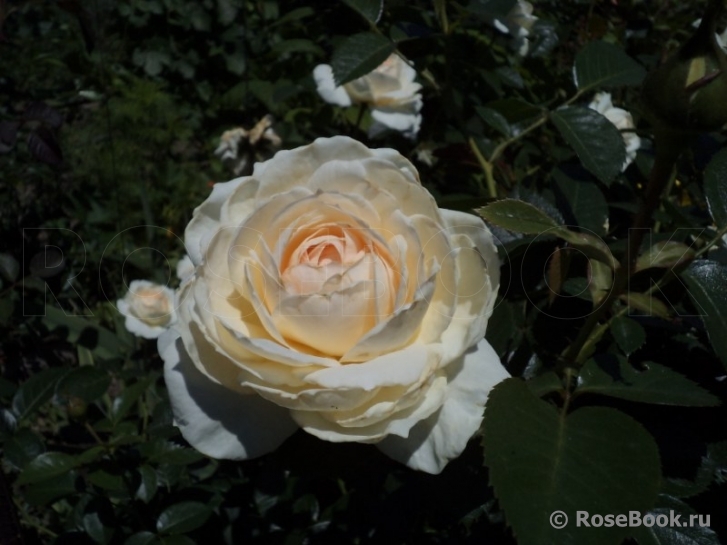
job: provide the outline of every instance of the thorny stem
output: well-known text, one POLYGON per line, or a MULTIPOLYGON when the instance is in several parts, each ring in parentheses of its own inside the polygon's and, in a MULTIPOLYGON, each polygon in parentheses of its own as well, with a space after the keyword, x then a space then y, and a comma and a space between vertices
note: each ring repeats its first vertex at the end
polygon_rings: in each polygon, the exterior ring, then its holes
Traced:
MULTIPOLYGON (((498 144, 491 154, 489 158, 484 158, 472 137, 469 138, 469 144, 479 163, 486 176, 490 197, 496 198, 496 183, 494 177, 494 164, 508 147, 544 124, 549 120, 549 113, 544 111, 536 120, 521 131, 518 134, 507 139, 498 144)), ((580 98, 590 88, 585 88, 580 90, 563 104, 563 106, 568 106, 580 98)))
POLYGON ((497 190, 495 180, 494 180, 492 163, 485 159, 473 137, 470 137, 468 141, 471 149, 478 161, 486 177, 489 196, 493 199, 497 197, 497 190))
POLYGON ((50 538, 54 539, 58 537, 58 535, 41 524, 37 523, 26 511, 18 499, 13 498, 13 502, 15 505, 17 510, 20 514, 21 518, 21 524, 24 524, 36 530, 39 534, 48 536, 50 538))
POLYGON ((615 272, 614 284, 608 295, 587 319, 575 340, 565 352, 562 363, 562 367, 579 366, 583 364, 589 349, 605 331, 602 326, 597 329, 599 323, 605 314, 610 311, 612 305, 626 290, 635 265, 639 249, 653 213, 659 204, 661 195, 671 179, 676 160, 684 145, 677 134, 672 133, 656 132, 656 155, 645 196, 638 210, 629 233, 627 250, 615 272))
POLYGON ((85 428, 97 443, 99 445, 105 448, 107 448, 110 446, 105 442, 103 441, 93 428, 88 422, 85 422, 84 425, 85 428))
MULTIPOLYGON (((630 307, 625 305, 611 316, 608 321, 598 326, 589 337, 581 350, 582 353, 587 353, 591 346, 596 343, 605 332, 610 328, 613 321, 618 318, 623 316, 629 311, 630 307)), ((719 230, 716 235, 699 250, 694 254, 693 259, 697 259, 706 252, 721 241, 723 236, 727 233, 727 225, 719 230)), ((650 295, 664 287, 677 277, 673 274, 666 274, 658 281, 652 284, 650 288, 645 291, 645 295, 650 295)), ((570 367, 565 369, 566 377, 573 370, 570 367)))

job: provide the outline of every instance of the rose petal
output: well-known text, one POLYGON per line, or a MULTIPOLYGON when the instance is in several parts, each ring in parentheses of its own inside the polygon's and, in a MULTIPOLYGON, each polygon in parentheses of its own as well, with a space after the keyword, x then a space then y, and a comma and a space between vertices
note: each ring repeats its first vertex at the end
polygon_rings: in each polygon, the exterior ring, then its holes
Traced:
POLYGON ((419 397, 418 402, 390 415, 391 409, 397 406, 384 402, 370 407, 370 413, 361 421, 359 426, 342 426, 328 418, 335 414, 321 414, 316 412, 292 410, 290 415, 305 431, 322 439, 333 442, 352 442, 374 443, 383 439, 390 434, 408 435, 412 427, 432 414, 439 409, 444 401, 446 392, 446 379, 439 377, 433 381, 424 395, 419 397))
POLYGON ((390 435, 377 445, 385 454, 415 469, 434 474, 440 473, 447 463, 461 454, 473 434, 478 430, 483 418, 483 409, 490 391, 496 384, 510 376, 500 362, 498 356, 486 340, 482 340, 459 359, 445 368, 449 379, 445 400, 441 408, 429 417, 413 427, 406 438, 390 435))
POLYGON ((485 263, 478 251, 472 248, 460 247, 455 252, 454 258, 456 263, 458 303, 455 307, 449 327, 441 334, 441 341, 445 348, 444 362, 459 356, 465 350, 480 340, 484 335, 492 307, 491 303, 496 297, 491 287, 489 277, 484 273, 485 263))
POLYGON ((371 115, 374 120, 391 129, 404 133, 409 136, 414 137, 419 131, 422 119, 422 116, 418 113, 418 108, 413 110, 408 106, 403 108, 389 107, 380 107, 372 108, 371 115))
POLYGON ((494 242, 492 233, 485 225, 482 219, 472 214, 444 209, 440 209, 440 213, 447 227, 447 232, 466 235, 472 241, 473 247, 477 248, 480 253, 486 262, 488 274, 494 291, 498 292, 500 281, 500 272, 501 262, 494 242))
POLYGON ((382 354, 397 351, 410 342, 420 327, 422 320, 428 309, 434 291, 435 277, 431 277, 421 287, 414 300, 410 303, 398 309, 384 321, 381 322, 368 332, 351 348, 341 358, 341 362, 361 362, 369 360, 382 354))
POLYGON ((203 260, 207 244, 221 225, 221 211, 222 207, 230 196, 241 184, 250 178, 236 178, 228 182, 215 184, 209 197, 199 206, 194 210, 193 217, 185 231, 185 247, 194 265, 199 265, 203 260))
POLYGON ((291 150, 284 150, 276 153, 274 159, 263 163, 257 163, 254 168, 253 177, 260 181, 260 188, 257 195, 257 199, 264 199, 287 191, 304 183, 323 164, 333 160, 354 161, 374 157, 374 152, 361 143, 351 138, 343 136, 338 136, 331 138, 318 138, 312 144, 291 150))
POLYGON ((156 339, 168 329, 166 327, 156 326, 151 326, 146 324, 131 314, 128 305, 124 300, 121 299, 117 301, 117 307, 120 313, 125 316, 125 321, 124 323, 126 330, 133 334, 146 339, 156 339))
POLYGON ((320 96, 328 103, 344 107, 350 106, 352 103, 351 99, 343 86, 337 86, 334 79, 331 66, 325 64, 316 66, 313 72, 314 79, 317 85, 317 90, 320 96))
POLYGON ((273 319, 279 331, 287 338, 311 347, 316 350, 335 357, 339 357, 346 353, 361 337, 375 325, 378 317, 376 310, 376 284, 371 280, 357 282, 349 287, 324 295, 320 294, 283 296, 273 314, 273 319))
POLYGON ((349 364, 334 368, 324 369, 315 372, 306 377, 306 381, 313 385, 326 388, 359 388, 367 390, 390 386, 409 386, 422 380, 422 377, 428 376, 440 363, 440 352, 432 346, 417 345, 409 346, 401 350, 383 355, 363 363, 349 364))
POLYGON ((179 280, 183 282, 194 273, 195 267, 191 260, 189 256, 185 254, 178 262, 176 268, 176 274, 179 280))
POLYGON ((298 428, 286 410, 255 395, 243 395, 212 382, 199 372, 191 361, 177 333, 170 330, 169 337, 159 342, 160 352, 165 363, 164 373, 175 421, 185 439, 197 450, 214 458, 242 460, 262 455, 275 449, 298 428))

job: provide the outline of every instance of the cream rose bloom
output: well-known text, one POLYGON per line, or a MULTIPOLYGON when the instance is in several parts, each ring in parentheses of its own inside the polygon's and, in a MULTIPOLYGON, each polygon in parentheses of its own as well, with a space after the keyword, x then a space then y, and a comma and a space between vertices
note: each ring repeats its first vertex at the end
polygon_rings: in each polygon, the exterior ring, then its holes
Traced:
POLYGON ((179 323, 158 341, 175 420, 185 438, 200 451, 215 458, 244 459, 270 452, 298 428, 328 441, 375 443, 386 454, 414 468, 435 474, 462 452, 471 436, 479 429, 489 391, 508 374, 484 336, 499 285, 499 262, 490 232, 477 216, 438 208, 433 198, 421 185, 414 166, 393 149, 370 149, 348 137, 335 137, 275 155, 271 160, 256 165, 252 175, 215 185, 210 197, 196 210, 185 234, 185 245, 195 269, 179 289, 179 323))
POLYGON ((148 339, 156 339, 171 325, 176 321, 175 302, 174 291, 167 287, 145 280, 135 280, 130 283, 128 291, 123 298, 117 301, 117 307, 120 313, 125 316, 125 326, 127 330, 135 335, 148 339))
MULTIPOLYGON (((628 111, 613 106, 612 101, 611 94, 607 92, 600 92, 595 95, 592 101, 589 105, 590 109, 594 110, 603 115, 619 130, 633 130, 635 127, 632 115, 628 111)), ((626 149, 626 158, 622 167, 622 172, 635 160, 637 151, 641 146, 641 141, 638 135, 634 132, 623 132, 622 135, 626 149)))
POLYGON ((327 102, 336 105, 346 107, 356 103, 369 104, 374 122, 369 131, 369 136, 375 136, 388 128, 400 132, 409 137, 416 137, 421 124, 422 97, 420 93, 421 85, 415 82, 416 71, 399 56, 393 53, 387 60, 369 74, 340 86, 336 85, 331 67, 327 65, 318 65, 313 73, 319 95, 327 102))

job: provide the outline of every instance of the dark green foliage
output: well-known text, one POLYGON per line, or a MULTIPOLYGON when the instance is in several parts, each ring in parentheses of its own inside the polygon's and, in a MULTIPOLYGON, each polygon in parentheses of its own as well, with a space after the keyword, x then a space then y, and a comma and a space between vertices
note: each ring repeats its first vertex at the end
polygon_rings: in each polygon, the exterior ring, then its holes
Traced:
POLYGON ((632 264, 626 258, 634 215, 644 201, 654 158, 654 133, 637 98, 644 75, 685 42, 707 2, 598 2, 536 1, 527 57, 513 37, 494 28, 516 6, 515 0, 421 1, 148 0, 35 2, 0 2, 0 477, 0 544, 16 517, 26 543, 133 545, 295 543, 711 544, 727 541, 724 512, 727 477, 727 267, 727 163, 725 131, 681 137, 685 147, 632 264), (115 306, 131 279, 144 278, 176 287, 173 269, 184 252, 184 229, 213 184, 235 177, 213 153, 224 130, 252 127, 270 113, 284 149, 306 144, 319 136, 348 135, 372 147, 392 147, 410 159, 441 207, 479 213, 491 226, 503 260, 500 295, 486 335, 513 377, 491 392, 481 436, 438 476, 417 473, 389 460, 371 445, 326 443, 299 431, 269 456, 240 462, 212 460, 188 446, 175 427, 155 342, 131 336, 115 306), (330 64, 339 83, 367 74, 396 49, 416 68, 423 98, 423 124, 415 141, 391 131, 370 139, 371 115, 367 107, 340 108, 323 102, 311 74, 317 64, 330 64), (711 528, 574 528, 577 509, 601 515, 639 510, 641 514, 711 514, 711 528), (587 107, 595 93, 604 90, 633 115, 642 143, 635 162, 624 171, 624 135, 605 117, 587 107), (547 518, 558 508, 572 518, 567 530, 553 530, 547 518))

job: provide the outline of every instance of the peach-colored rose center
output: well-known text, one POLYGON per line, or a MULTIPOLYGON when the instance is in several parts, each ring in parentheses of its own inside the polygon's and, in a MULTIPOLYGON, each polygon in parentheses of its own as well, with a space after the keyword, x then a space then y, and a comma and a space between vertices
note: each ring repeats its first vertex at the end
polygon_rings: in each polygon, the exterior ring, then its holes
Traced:
POLYGON ((170 302, 167 296, 161 289, 153 288, 140 288, 132 293, 132 300, 131 309, 134 315, 149 325, 164 325, 170 320, 170 302))
POLYGON ((394 311, 401 280, 395 261, 385 243, 373 232, 345 223, 326 222, 315 226, 298 229, 290 238, 279 259, 279 270, 283 293, 272 314, 279 330, 286 339, 307 345, 330 356, 337 357, 343 355, 368 331, 394 311))
POLYGON ((368 279, 363 268, 357 266, 372 249, 360 232, 348 225, 324 224, 317 227, 301 229, 292 237, 281 263, 281 275, 284 286, 289 293, 300 295, 315 293, 327 293, 334 289, 339 289, 355 282, 368 279))

